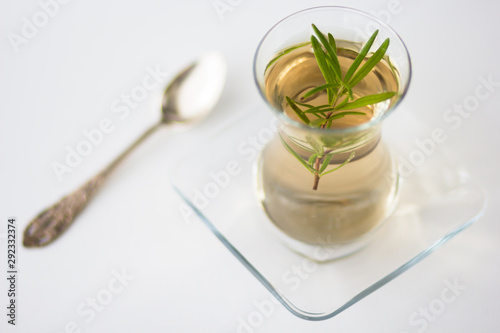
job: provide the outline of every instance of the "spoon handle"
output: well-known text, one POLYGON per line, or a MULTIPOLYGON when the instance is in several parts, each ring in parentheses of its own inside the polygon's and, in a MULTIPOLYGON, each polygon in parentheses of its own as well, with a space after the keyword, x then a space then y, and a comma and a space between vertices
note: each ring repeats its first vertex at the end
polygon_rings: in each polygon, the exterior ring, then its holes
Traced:
POLYGON ((23 245, 26 247, 41 247, 50 243, 60 236, 72 223, 77 216, 86 206, 102 185, 108 178, 111 173, 120 163, 123 159, 127 156, 148 137, 160 127, 162 123, 157 123, 144 132, 142 135, 117 157, 104 169, 72 193, 64 197, 58 202, 43 211, 30 222, 24 231, 23 245))

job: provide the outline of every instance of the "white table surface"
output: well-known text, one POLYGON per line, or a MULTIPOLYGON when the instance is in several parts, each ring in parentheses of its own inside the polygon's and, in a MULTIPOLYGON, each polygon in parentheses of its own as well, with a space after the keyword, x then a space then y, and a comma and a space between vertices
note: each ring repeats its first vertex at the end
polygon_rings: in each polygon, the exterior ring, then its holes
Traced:
POLYGON ((426 0, 364 1, 246 1, 242 0, 194 1, 73 1, 51 8, 53 15, 44 22, 39 1, 3 0, 0 6, 1 43, 0 80, 0 171, 1 271, 6 272, 6 218, 17 217, 20 244, 22 229, 38 212, 92 176, 158 118, 158 98, 161 88, 154 89, 122 120, 113 110, 113 103, 141 83, 149 68, 161 70, 165 84, 176 72, 207 49, 221 50, 229 62, 227 85, 216 111, 203 123, 187 133, 160 132, 153 137, 125 162, 67 233, 55 243, 39 250, 20 247, 17 254, 19 265, 16 327, 6 324, 7 280, 0 278, 0 332, 409 332, 497 332, 500 290, 500 193, 499 158, 494 142, 500 141, 500 89, 499 85, 453 128, 442 119, 447 110, 473 96, 482 78, 500 82, 499 1, 430 1, 426 0), (419 114, 432 125, 445 128, 449 144, 459 151, 466 167, 487 189, 489 204, 481 220, 414 268, 337 317, 323 322, 309 322, 295 317, 279 305, 265 313, 264 320, 244 329, 240 325, 259 309, 255 305, 271 296, 200 223, 185 223, 179 212, 179 200, 169 185, 169 174, 180 156, 216 131, 223 120, 255 103, 258 98, 251 71, 253 54, 263 34, 277 21, 296 10, 327 4, 345 5, 382 15, 406 42, 413 61, 414 77, 403 108, 419 114), (74 148, 85 138, 81 131, 96 129, 105 117, 115 126, 80 164, 58 179, 52 168, 54 161, 64 162, 67 147, 74 148), (415 314, 441 299, 448 282, 464 286, 439 314, 426 318, 415 314), (41 22, 37 32, 21 31, 26 19, 31 22, 34 16, 41 22), (129 277, 121 282, 114 277, 124 273, 129 277), (14 35, 25 39, 13 44, 14 35), (92 299, 98 299, 94 309, 92 299))

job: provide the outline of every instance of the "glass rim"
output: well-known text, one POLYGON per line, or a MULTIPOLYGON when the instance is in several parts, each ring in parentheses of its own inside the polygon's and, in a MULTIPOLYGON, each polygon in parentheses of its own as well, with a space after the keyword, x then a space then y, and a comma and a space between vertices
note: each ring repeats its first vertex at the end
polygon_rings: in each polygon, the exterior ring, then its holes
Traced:
POLYGON ((390 114, 396 109, 406 95, 411 81, 412 73, 412 68, 410 56, 406 45, 398 33, 387 24, 375 16, 358 9, 342 6, 317 6, 300 10, 289 15, 280 20, 268 30, 259 43, 255 52, 253 62, 253 71, 254 81, 258 89, 260 95, 264 100, 267 106, 271 108, 278 119, 306 131, 311 131, 323 134, 337 135, 340 134, 348 134, 369 129, 379 124, 390 114), (283 111, 276 108, 270 103, 261 88, 257 75, 257 59, 262 46, 267 37, 282 23, 290 18, 305 12, 320 10, 322 9, 330 9, 354 13, 358 15, 364 16, 376 22, 385 29, 395 36, 401 44, 404 50, 408 64, 408 76, 406 80, 406 84, 400 94, 398 94, 397 99, 380 117, 368 121, 359 125, 345 128, 334 128, 322 129, 309 126, 293 119, 286 115, 283 111))

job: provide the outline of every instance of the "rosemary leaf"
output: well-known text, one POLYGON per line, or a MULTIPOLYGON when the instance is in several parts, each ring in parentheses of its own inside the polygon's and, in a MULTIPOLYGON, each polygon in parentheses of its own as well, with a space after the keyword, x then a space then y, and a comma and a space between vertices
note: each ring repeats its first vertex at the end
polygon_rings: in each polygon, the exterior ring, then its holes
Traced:
POLYGON ((306 42, 301 44, 293 46, 284 50, 281 52, 267 64, 267 65, 264 72, 265 73, 271 65, 277 61, 278 59, 294 50, 307 45, 311 43, 310 42, 306 42))
POLYGON ((349 102, 349 97, 348 99, 347 97, 334 108, 339 109, 347 103, 349 102))
POLYGON ((327 83, 328 84, 321 85, 312 89, 302 96, 303 99, 307 98, 311 96, 328 88, 336 88, 339 86, 335 84, 331 84, 327 83))
POLYGON ((306 161, 292 149, 280 135, 280 138, 282 142, 285 147, 300 163, 306 167, 308 171, 309 171, 313 174, 317 171, 310 167, 306 161))
POLYGON ((315 106, 308 104, 299 102, 295 101, 294 100, 295 104, 309 108, 313 108, 315 106))
MULTIPOLYGON (((337 56, 337 51, 335 47, 335 50, 320 30, 313 24, 312 25, 312 26, 317 36, 323 45, 323 46, 327 52, 328 56, 332 62, 333 71, 334 71, 337 80, 335 81, 340 82, 342 81, 340 66, 337 56)), ((334 40, 332 44, 335 44, 334 40)), ((332 38, 333 40, 333 35, 332 38)))
POLYGON ((326 56, 319 43, 316 37, 315 36, 311 36, 311 42, 314 52, 315 57, 317 61, 319 68, 323 75, 327 83, 331 84, 335 84, 335 79, 334 74, 333 72, 328 70, 329 68, 327 63, 326 56))
POLYGON ((310 136, 306 136, 306 139, 316 153, 317 153, 318 157, 322 157, 323 153, 323 149, 322 145, 313 138, 310 136))
POLYGON ((328 39, 329 43, 335 51, 336 49, 337 51, 336 43, 334 38, 332 34, 330 33, 328 33, 328 39))
POLYGON ((287 95, 286 99, 288 103, 292 109, 303 122, 309 125, 310 121, 304 113, 298 107, 292 99, 290 99, 287 95))
POLYGON ((352 76, 356 71, 361 63, 365 58, 369 51, 375 39, 378 34, 379 30, 376 30, 365 44, 349 68, 344 78, 344 82, 349 82, 352 76))
POLYGON ((352 88, 347 84, 344 84, 343 82, 343 87, 347 90, 349 98, 352 99, 354 99, 352 88))
POLYGON ((331 154, 326 155, 323 161, 319 171, 320 174, 326 169, 330 162, 333 157, 333 153, 331 154))
POLYGON ((377 94, 361 97, 354 101, 335 108, 336 111, 354 109, 361 107, 378 103, 391 98, 396 95, 396 92, 386 92, 378 94, 377 94))
POLYGON ((349 112, 344 112, 335 114, 330 117, 329 120, 332 119, 332 120, 341 118, 348 115, 366 115, 365 113, 361 112, 351 112, 347 111, 349 112))
POLYGON ((329 104, 333 104, 334 98, 335 98, 335 94, 331 88, 328 88, 327 91, 328 102, 329 104))
POLYGON ((369 74, 371 70, 375 67, 385 54, 389 45, 389 39, 387 38, 382 44, 379 48, 365 63, 353 76, 349 83, 350 86, 353 87, 362 80, 365 76, 369 74))
POLYGON ((313 167, 313 163, 314 163, 317 157, 317 154, 313 154, 309 159, 308 164, 310 167, 313 167))
POLYGON ((325 136, 321 136, 320 139, 322 143, 325 148, 334 148, 342 144, 343 143, 342 139, 337 136, 329 135, 323 135, 325 136))
POLYGON ((328 112, 333 111, 336 109, 334 108, 329 105, 328 106, 327 108, 323 108, 322 106, 314 107, 308 109, 304 111, 302 112, 306 114, 308 113, 315 114, 328 112))
POLYGON ((342 164, 337 167, 333 169, 328 171, 321 174, 320 173, 320 177, 335 171, 346 165, 348 163, 355 157, 355 151, 352 151, 350 155, 342 164))
POLYGON ((313 127, 319 127, 327 122, 328 120, 324 118, 318 118, 320 119, 316 119, 312 121, 311 121, 309 125, 313 127))

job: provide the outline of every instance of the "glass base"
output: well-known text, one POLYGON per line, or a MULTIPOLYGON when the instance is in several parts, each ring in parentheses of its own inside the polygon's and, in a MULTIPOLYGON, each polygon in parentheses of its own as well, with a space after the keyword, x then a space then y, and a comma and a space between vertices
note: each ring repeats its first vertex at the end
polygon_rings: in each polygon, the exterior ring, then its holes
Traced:
POLYGON ((325 261, 342 257, 358 250, 367 244, 393 209, 397 200, 399 179, 396 165, 385 142, 378 142, 376 148, 359 160, 352 161, 342 168, 322 178, 321 188, 312 191, 312 176, 284 147, 276 136, 262 151, 256 167, 256 191, 262 207, 275 227, 274 230, 278 237, 291 249, 316 261, 325 261))
MULTIPOLYGON (((174 188, 184 200, 181 208, 190 207, 198 217, 222 243, 262 284, 285 308, 298 317, 309 320, 324 320, 337 315, 415 265, 477 220, 483 212, 486 198, 483 190, 459 163, 453 159, 454 155, 445 144, 432 143, 427 145, 427 151, 423 151, 413 142, 433 132, 416 118, 402 111, 392 116, 384 130, 384 139, 390 146, 400 166, 401 184, 399 201, 393 212, 376 232, 365 240, 363 249, 345 247, 346 255, 354 250, 358 251, 341 259, 320 263, 291 250, 276 238, 275 233, 269 231, 272 223, 261 207, 254 191, 255 163, 260 151, 274 135, 275 122, 264 111, 265 107, 258 105, 236 117, 219 133, 182 161, 173 179, 174 188), (417 161, 416 156, 424 157, 417 161)), ((302 250, 310 257, 320 259, 328 254, 321 245, 302 250)))

